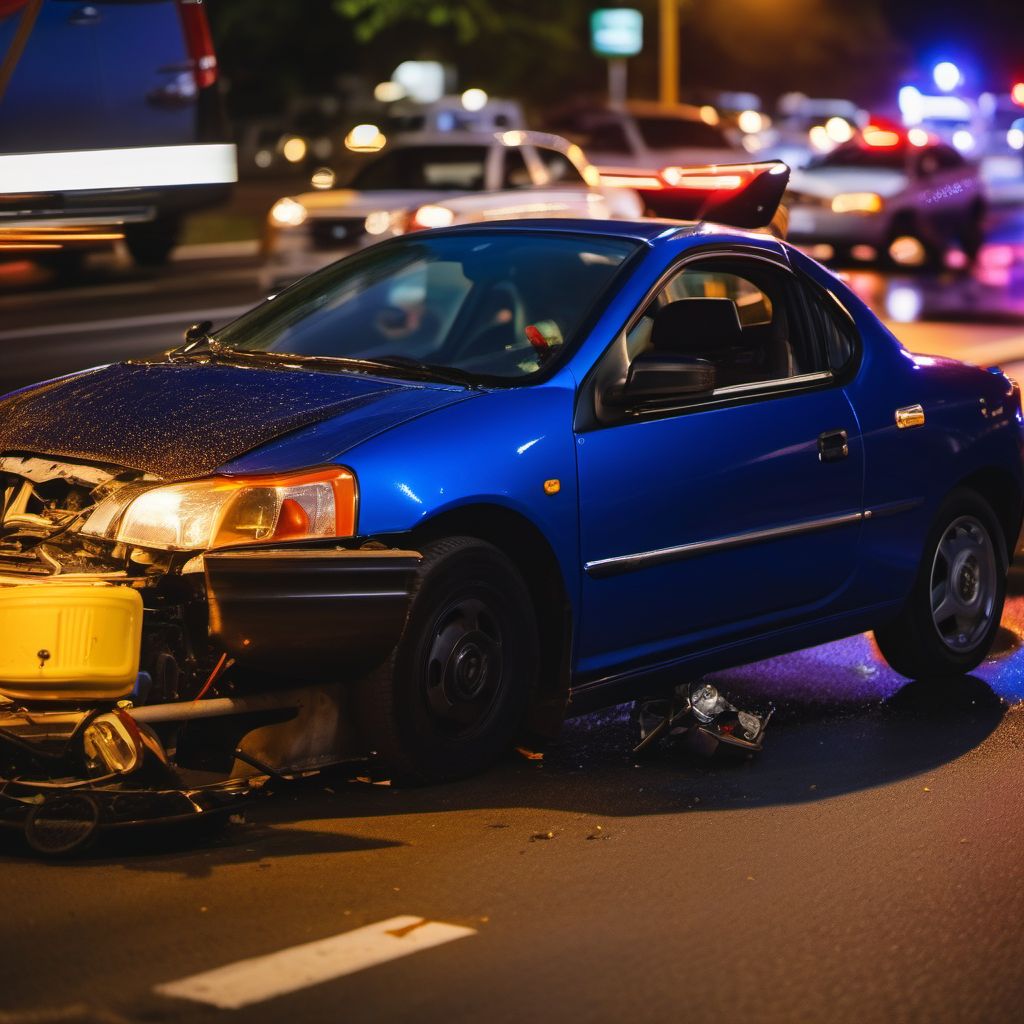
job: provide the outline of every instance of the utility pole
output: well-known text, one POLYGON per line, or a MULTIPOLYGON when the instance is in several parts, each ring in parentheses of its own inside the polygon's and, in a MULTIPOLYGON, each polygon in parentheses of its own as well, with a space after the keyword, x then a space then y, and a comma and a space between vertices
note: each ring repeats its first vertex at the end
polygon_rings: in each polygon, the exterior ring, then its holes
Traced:
POLYGON ((679 12, 680 0, 660 0, 659 26, 660 84, 659 95, 662 103, 671 104, 677 103, 679 98, 679 12))

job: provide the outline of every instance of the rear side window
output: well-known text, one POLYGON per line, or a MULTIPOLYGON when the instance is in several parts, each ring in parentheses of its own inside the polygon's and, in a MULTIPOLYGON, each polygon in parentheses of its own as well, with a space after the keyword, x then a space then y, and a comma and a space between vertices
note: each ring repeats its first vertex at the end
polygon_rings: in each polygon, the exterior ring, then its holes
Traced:
POLYGON ((585 149, 604 153, 627 154, 631 152, 631 147, 623 125, 618 122, 603 122, 573 129, 573 134, 578 138, 585 149))
POLYGON ((504 168, 503 187, 512 189, 519 188, 529 188, 534 184, 522 152, 519 148, 507 148, 504 152, 505 163, 504 168))
POLYGON ((484 188, 488 148, 483 146, 411 146, 393 150, 364 165, 353 178, 351 186, 359 190, 449 190, 476 191, 484 188))
POLYGON ((538 148, 537 152, 547 172, 549 184, 554 185, 564 184, 577 186, 585 184, 584 178, 579 170, 566 155, 557 150, 538 148))
POLYGON ((663 150, 678 148, 731 148, 726 138, 719 129, 700 120, 691 120, 675 117, 638 117, 636 122, 644 142, 650 149, 663 150))
POLYGON ((827 356, 829 369, 836 374, 840 374, 851 366, 857 353, 858 343, 856 330, 836 296, 830 291, 824 290, 805 280, 804 287, 812 331, 824 347, 827 356))

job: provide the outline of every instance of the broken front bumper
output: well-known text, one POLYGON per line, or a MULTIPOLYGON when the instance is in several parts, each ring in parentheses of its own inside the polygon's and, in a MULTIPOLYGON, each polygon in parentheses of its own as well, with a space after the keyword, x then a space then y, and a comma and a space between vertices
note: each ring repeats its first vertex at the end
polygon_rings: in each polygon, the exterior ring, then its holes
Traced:
MULTIPOLYGON (((235 664, 226 695, 141 704, 146 688, 139 684, 131 700, 117 700, 127 689, 83 700, 75 681, 40 678, 35 689, 23 682, 4 699, 5 683, 0 679, 0 824, 23 828, 30 843, 42 853, 62 853, 81 845, 98 829, 195 817, 231 807, 267 778, 314 770, 360 754, 347 712, 348 680, 360 676, 387 657, 402 635, 420 555, 415 551, 287 545, 220 551, 205 554, 210 649, 221 656, 218 666, 235 664)), ((68 614, 90 627, 107 620, 81 614, 113 587, 102 585, 69 590, 68 614)), ((33 638, 29 672, 45 677, 51 665, 64 669, 73 664, 58 648, 63 634, 54 626, 47 658, 39 658, 33 638)), ((50 589, 41 581, 25 588, 38 595, 50 589)), ((95 646, 85 634, 76 639, 90 651, 95 646)))

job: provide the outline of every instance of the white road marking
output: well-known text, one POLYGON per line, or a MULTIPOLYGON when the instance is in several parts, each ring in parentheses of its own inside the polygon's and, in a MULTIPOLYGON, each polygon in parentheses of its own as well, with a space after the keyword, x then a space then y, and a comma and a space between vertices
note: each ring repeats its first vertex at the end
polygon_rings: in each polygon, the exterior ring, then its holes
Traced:
POLYGON ((161 995, 201 1002, 223 1009, 236 1009, 284 995, 461 938, 476 934, 471 928, 426 920, 415 916, 399 916, 331 937, 242 961, 175 981, 155 986, 155 991, 161 995))
POLYGON ((0 341, 37 337, 86 334, 107 331, 129 330, 175 323, 185 326, 190 323, 208 319, 216 323, 230 321, 253 307, 249 304, 190 313, 180 310, 172 312, 125 318, 85 321, 74 323, 53 324, 9 330, 0 332, 0 341))

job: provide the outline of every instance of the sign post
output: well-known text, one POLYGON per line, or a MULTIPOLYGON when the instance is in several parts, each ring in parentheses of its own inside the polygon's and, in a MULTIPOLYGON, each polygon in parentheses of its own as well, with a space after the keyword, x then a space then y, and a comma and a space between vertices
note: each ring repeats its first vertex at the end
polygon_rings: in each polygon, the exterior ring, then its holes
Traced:
POLYGON ((642 51, 643 33, 643 17, 639 10, 629 8, 595 9, 590 18, 591 44, 594 54, 608 59, 608 91, 610 103, 614 106, 623 106, 627 96, 627 71, 626 58, 637 55, 642 51))

